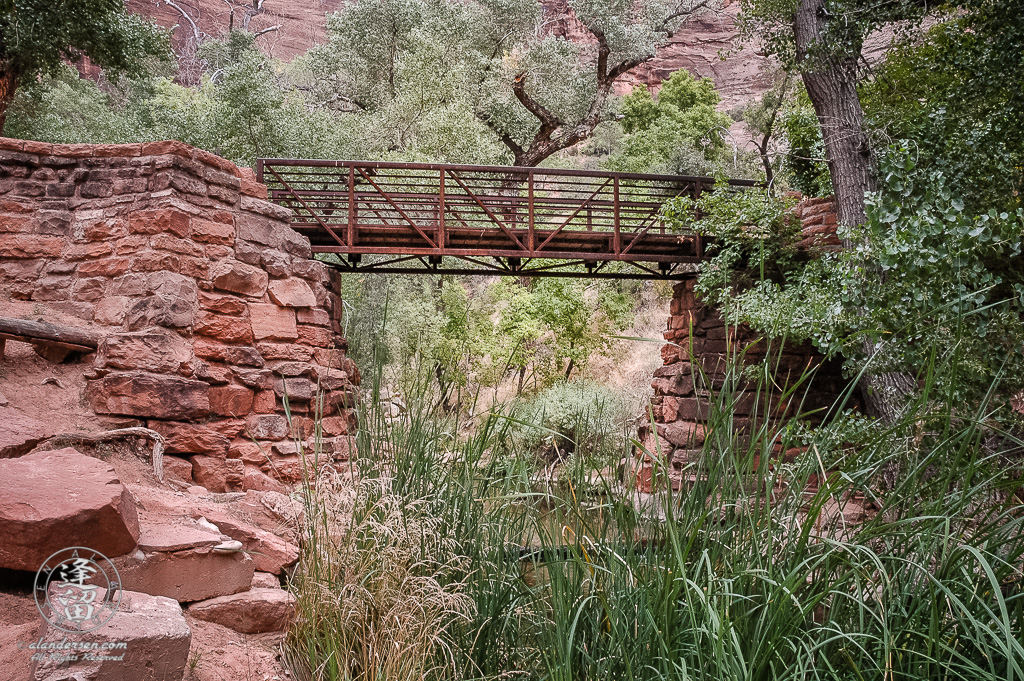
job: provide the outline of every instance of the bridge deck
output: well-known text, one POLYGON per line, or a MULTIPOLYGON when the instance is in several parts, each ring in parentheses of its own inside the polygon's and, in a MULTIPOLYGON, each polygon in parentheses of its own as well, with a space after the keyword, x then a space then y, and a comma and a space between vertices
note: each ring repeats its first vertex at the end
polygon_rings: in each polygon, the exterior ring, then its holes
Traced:
MULTIPOLYGON (((270 199, 293 210, 293 227, 310 238, 314 252, 339 254, 341 268, 355 271, 495 273, 522 276, 583 276, 633 278, 679 278, 704 256, 701 236, 670 233, 661 217, 661 207, 678 195, 696 197, 714 187, 712 178, 573 170, 439 164, 270 159, 257 160, 257 179, 268 186, 270 199)), ((734 180, 729 183, 738 187, 754 186, 754 181, 734 180)))

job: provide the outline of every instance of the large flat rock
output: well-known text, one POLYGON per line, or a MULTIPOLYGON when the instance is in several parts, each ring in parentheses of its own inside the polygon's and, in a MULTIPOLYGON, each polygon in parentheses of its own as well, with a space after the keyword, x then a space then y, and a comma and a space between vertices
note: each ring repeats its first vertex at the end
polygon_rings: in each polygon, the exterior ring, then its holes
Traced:
POLYGON ((192 602, 240 592, 250 587, 255 569, 253 560, 242 551, 221 552, 208 546, 177 551, 139 551, 113 561, 120 575, 125 588, 153 595, 168 597, 180 602, 192 602))
POLYGON ((187 665, 192 634, 178 603, 173 599, 126 591, 121 594, 120 607, 110 621, 93 631, 71 635, 48 625, 42 637, 43 643, 59 643, 65 639, 88 644, 97 643, 97 650, 75 652, 77 659, 62 663, 57 656, 51 656, 45 651, 41 651, 43 659, 34 661, 32 681, 64 681, 86 679, 93 681, 165 681, 182 679, 187 665), (125 647, 103 650, 101 646, 122 643, 125 647))
POLYGON ((54 428, 38 420, 25 415, 15 409, 7 407, 0 407, 0 458, 9 458, 22 456, 30 451, 41 442, 55 434, 54 428))
POLYGON ((285 630, 293 617, 295 610, 295 597, 282 589, 268 588, 255 588, 244 592, 191 604, 187 611, 193 617, 222 625, 241 633, 253 634, 285 630))
POLYGON ((40 452, 13 459, 0 459, 0 567, 36 571, 52 553, 68 547, 86 546, 109 557, 120 556, 135 548, 139 535, 138 515, 134 499, 121 483, 112 467, 103 461, 86 456, 71 448, 40 452))

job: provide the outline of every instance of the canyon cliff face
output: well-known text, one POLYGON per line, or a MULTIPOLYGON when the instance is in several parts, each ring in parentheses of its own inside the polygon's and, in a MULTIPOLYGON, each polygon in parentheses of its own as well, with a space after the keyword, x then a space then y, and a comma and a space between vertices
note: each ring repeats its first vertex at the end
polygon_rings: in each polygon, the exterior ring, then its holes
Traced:
MULTIPOLYGON (((757 98, 769 85, 762 71, 769 60, 755 52, 754 45, 740 46, 736 20, 739 10, 739 2, 728 0, 721 10, 704 14, 687 22, 668 43, 660 48, 653 59, 624 76, 617 89, 620 95, 627 93, 638 83, 656 86, 676 70, 685 68, 695 75, 713 79, 722 96, 721 110, 729 110, 757 98)), ((265 0, 260 13, 251 17, 249 29, 255 32, 274 26, 281 26, 278 30, 260 36, 257 41, 261 48, 272 57, 287 61, 301 54, 325 38, 326 16, 344 6, 344 0, 265 0)), ((216 36, 226 32, 230 22, 230 11, 225 0, 178 0, 175 4, 187 13, 202 32, 216 36)), ((184 49, 193 29, 176 9, 161 0, 128 0, 129 9, 152 18, 163 27, 174 27, 175 48, 184 49)), ((592 42, 593 38, 572 14, 565 0, 542 0, 553 21, 553 33, 582 42, 592 42)), ((234 26, 240 26, 247 6, 238 2, 235 12, 234 26)))

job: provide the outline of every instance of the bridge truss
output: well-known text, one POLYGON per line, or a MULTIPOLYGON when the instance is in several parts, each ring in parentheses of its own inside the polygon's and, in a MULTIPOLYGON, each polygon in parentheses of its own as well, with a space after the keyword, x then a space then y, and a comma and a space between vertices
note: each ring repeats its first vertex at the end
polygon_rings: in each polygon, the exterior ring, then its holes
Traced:
MULTIPOLYGON (((310 239, 314 253, 338 254, 337 268, 354 272, 494 274, 525 277, 550 276, 649 279, 677 279, 692 275, 704 255, 705 241, 700 235, 670 232, 660 212, 667 201, 680 196, 696 197, 714 188, 712 178, 591 171, 469 165, 282 159, 258 159, 257 180, 267 185, 270 200, 293 210, 293 227, 310 239)), ((754 187, 754 181, 731 180, 732 187, 754 187)))

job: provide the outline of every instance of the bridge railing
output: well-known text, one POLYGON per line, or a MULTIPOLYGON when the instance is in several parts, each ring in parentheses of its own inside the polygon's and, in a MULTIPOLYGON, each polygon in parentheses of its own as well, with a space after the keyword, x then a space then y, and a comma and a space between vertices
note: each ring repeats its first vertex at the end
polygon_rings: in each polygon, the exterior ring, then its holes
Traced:
MULTIPOLYGON (((293 226, 311 239, 315 251, 355 255, 372 254, 431 257, 581 259, 585 261, 689 262, 702 256, 699 237, 688 241, 668 232, 659 212, 666 201, 679 196, 695 197, 713 188, 713 179, 701 177, 491 166, 386 162, 259 159, 256 178, 268 186, 271 199, 294 210, 293 226)), ((734 186, 753 186, 753 181, 733 181, 734 186)))

